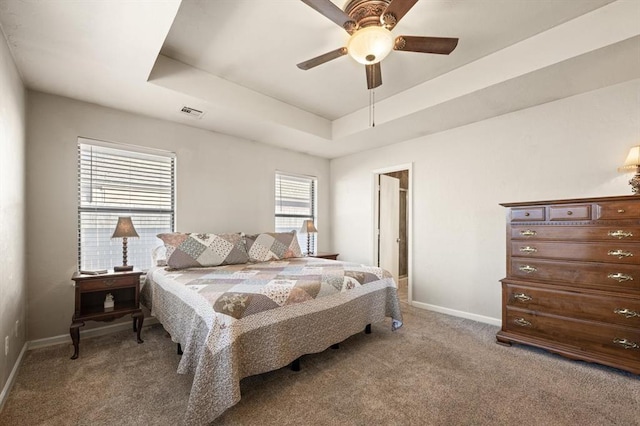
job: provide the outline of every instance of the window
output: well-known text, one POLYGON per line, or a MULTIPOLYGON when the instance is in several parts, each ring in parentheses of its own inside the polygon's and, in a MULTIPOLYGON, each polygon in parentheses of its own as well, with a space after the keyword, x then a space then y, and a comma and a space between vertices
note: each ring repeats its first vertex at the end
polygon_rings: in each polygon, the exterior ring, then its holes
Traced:
POLYGON ((171 153, 160 153, 149 150, 133 151, 119 145, 79 138, 78 144, 78 269, 108 269, 122 264, 122 238, 111 239, 119 216, 130 216, 140 238, 129 238, 128 243, 127 263, 143 270, 151 266, 151 249, 161 244, 155 235, 162 232, 172 232, 174 228, 175 208, 175 155, 171 153))
MULTIPOLYGON (((298 241, 303 252, 307 253, 307 234, 300 234, 300 230, 304 221, 309 219, 315 222, 316 208, 316 187, 317 183, 316 178, 312 177, 286 174, 277 172, 275 178, 275 228, 276 232, 287 232, 293 230, 298 231, 298 241)), ((315 240, 315 234, 310 234, 310 248, 315 252, 316 241, 315 240)))

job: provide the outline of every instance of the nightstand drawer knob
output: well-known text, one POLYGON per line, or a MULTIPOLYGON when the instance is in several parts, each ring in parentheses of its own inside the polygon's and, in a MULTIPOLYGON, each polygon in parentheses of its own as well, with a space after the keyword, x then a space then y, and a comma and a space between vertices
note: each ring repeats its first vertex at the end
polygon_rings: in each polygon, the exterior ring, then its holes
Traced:
POLYGON ((633 257, 633 253, 625 251, 619 249, 617 250, 610 250, 608 253, 609 256, 615 256, 619 258, 620 259, 627 257, 633 257))
POLYGON ((112 286, 116 283, 116 279, 107 279, 103 281, 103 282, 105 286, 112 286))
POLYGON ((629 309, 625 308, 623 309, 616 309, 615 308, 614 313, 624 316, 626 318, 640 317, 639 313, 629 309))
POLYGON ((608 234, 609 236, 620 239, 629 237, 633 237, 633 233, 631 232, 626 232, 622 230, 617 230, 615 231, 609 231, 608 234))
POLYGON ((527 246, 526 247, 522 247, 518 250, 521 252, 528 254, 537 252, 537 249, 533 247, 527 246))
POLYGON ((515 293, 513 297, 518 300, 522 302, 527 302, 532 300, 533 299, 529 296, 523 293, 515 293))
POLYGON ((632 276, 620 273, 617 273, 613 274, 608 274, 607 278, 616 280, 619 282, 629 281, 633 281, 633 277, 632 276))
POLYGON ((626 339, 622 339, 616 338, 613 341, 613 343, 621 346, 625 348, 626 349, 640 349, 640 345, 636 343, 626 339))
POLYGON ((515 324, 519 326, 525 327, 529 327, 533 324, 523 318, 516 318, 514 321, 515 324))
POLYGON ((623 209, 618 209, 617 212, 621 214, 625 213, 625 210, 623 209))

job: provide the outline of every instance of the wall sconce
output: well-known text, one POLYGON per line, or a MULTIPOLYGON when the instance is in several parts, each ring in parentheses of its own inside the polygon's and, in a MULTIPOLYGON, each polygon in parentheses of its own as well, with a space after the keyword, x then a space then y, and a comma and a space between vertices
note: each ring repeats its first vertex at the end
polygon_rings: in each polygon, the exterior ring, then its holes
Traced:
POLYGON ((631 148, 628 155, 626 160, 622 167, 618 168, 620 172, 624 172, 635 171, 635 176, 630 179, 629 183, 632 188, 632 192, 637 195, 640 195, 640 145, 631 148))
POLYGON ((301 234, 307 234, 307 256, 312 256, 313 252, 310 245, 310 235, 318 232, 314 224, 313 220, 305 220, 300 231, 301 234))
POLYGON ((117 223, 116 228, 111 238, 123 238, 123 266, 114 266, 114 271, 118 272, 123 271, 129 271, 133 270, 133 265, 127 265, 127 239, 131 237, 139 237, 134 227, 132 222, 131 217, 119 217, 117 223))

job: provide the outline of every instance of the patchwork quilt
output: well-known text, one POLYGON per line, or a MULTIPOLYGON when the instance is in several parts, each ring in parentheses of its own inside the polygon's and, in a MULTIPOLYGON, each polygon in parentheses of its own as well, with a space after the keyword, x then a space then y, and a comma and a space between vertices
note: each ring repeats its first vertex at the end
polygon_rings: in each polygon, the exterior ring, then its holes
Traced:
POLYGON ((315 258, 291 258, 286 260, 174 271, 156 268, 149 271, 142 293, 142 300, 172 336, 172 340, 182 345, 184 352, 177 372, 195 374, 186 415, 187 424, 207 424, 240 400, 239 382, 242 378, 283 367, 304 354, 320 352, 362 330, 366 324, 378 322, 390 316, 392 329, 401 328, 402 320, 395 282, 388 272, 376 267, 315 258))

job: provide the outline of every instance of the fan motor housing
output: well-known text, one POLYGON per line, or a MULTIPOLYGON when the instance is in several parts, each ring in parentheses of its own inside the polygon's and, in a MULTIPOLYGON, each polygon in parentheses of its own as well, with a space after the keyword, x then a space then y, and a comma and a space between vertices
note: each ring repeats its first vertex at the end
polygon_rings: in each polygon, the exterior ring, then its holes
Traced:
POLYGON ((344 5, 344 10, 357 24, 358 28, 362 28, 374 25, 380 26, 381 22, 380 18, 392 0, 350 0, 344 5))

